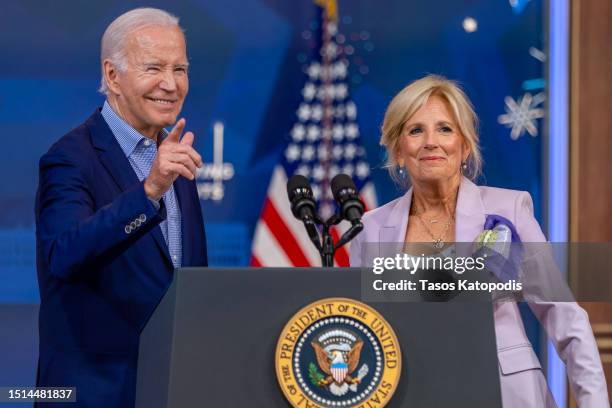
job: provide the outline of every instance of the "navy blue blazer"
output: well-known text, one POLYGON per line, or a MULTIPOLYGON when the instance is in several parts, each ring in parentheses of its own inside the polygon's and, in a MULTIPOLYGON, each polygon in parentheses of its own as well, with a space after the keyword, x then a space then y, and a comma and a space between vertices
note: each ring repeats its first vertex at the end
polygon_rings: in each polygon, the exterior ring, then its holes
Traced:
MULTIPOLYGON (((84 123, 60 139, 41 159, 36 205, 37 268, 41 302, 39 318, 40 351, 37 379, 37 386, 73 386, 77 388, 77 404, 69 403, 65 407, 104 407, 125 408, 134 407, 139 335, 155 308, 169 287, 173 276, 173 266, 159 224, 166 216, 164 205, 157 211, 148 199, 140 182, 99 110, 84 123)), ((207 259, 204 225, 195 182, 179 177, 174 185, 182 217, 183 266, 207 266, 207 259)), ((55 403, 49 405, 58 408, 64 405, 55 403)))

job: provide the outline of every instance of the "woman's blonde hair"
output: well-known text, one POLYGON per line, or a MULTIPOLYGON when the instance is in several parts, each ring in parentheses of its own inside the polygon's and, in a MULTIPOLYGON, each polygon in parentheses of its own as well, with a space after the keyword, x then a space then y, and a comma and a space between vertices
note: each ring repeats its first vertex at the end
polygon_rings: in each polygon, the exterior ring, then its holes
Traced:
POLYGON ((401 185, 404 181, 398 171, 397 155, 399 147, 399 140, 405 123, 425 104, 432 95, 439 96, 448 102, 457 125, 470 151, 463 174, 473 180, 479 176, 482 168, 482 158, 479 146, 478 120, 471 103, 466 95, 457 83, 437 75, 428 75, 413 82, 400 91, 391 101, 386 111, 382 127, 382 133, 380 144, 386 148, 387 158, 385 165, 393 179, 401 185))

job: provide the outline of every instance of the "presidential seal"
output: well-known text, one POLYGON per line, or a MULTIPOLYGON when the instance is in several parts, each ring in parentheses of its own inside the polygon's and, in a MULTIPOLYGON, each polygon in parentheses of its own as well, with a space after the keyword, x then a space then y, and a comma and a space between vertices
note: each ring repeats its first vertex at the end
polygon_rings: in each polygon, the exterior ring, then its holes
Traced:
POLYGON ((293 407, 360 407, 375 408, 384 407, 390 400, 397 386, 401 371, 401 353, 396 335, 386 320, 376 311, 367 305, 354 300, 343 298, 328 298, 309 304, 294 315, 284 328, 278 340, 275 356, 276 374, 282 391, 293 407))

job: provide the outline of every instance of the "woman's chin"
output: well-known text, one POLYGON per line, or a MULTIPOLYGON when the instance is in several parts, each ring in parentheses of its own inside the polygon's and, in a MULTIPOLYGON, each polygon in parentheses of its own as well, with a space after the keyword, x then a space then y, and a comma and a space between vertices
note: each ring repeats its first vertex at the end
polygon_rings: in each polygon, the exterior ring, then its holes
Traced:
POLYGON ((422 170, 418 176, 414 178, 416 182, 433 183, 437 183, 447 181, 459 175, 454 173, 450 174, 446 169, 438 168, 430 168, 425 170, 422 170))

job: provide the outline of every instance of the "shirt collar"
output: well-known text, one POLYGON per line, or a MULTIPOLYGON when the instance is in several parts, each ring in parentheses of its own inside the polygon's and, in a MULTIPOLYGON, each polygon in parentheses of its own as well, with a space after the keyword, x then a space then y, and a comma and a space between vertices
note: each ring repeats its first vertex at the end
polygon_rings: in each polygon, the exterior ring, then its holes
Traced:
MULTIPOLYGON (((107 100, 105 101, 101 113, 114 135, 126 157, 130 157, 130 156, 142 140, 146 139, 146 137, 140 133, 119 116, 111 107, 107 100)), ((162 141, 168 133, 164 128, 159 135, 162 141)))

